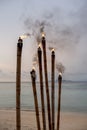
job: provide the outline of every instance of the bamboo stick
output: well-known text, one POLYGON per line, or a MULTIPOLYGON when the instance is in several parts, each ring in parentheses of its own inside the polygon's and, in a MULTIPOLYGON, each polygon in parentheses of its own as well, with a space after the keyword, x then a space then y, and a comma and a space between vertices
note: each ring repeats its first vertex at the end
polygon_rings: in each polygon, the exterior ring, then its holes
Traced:
POLYGON ((33 70, 29 73, 31 74, 32 85, 34 98, 34 102, 35 106, 36 115, 37 129, 40 130, 41 130, 40 123, 39 114, 38 101, 37 97, 36 84, 36 73, 34 69, 31 69, 33 70))
POLYGON ((39 70, 40 84, 40 88, 41 98, 42 112, 42 116, 43 126, 43 130, 46 130, 46 120, 45 111, 44 98, 44 92, 43 83, 43 79, 42 66, 42 52, 40 46, 38 49, 38 58, 39 66, 39 70))
POLYGON ((21 42, 23 42, 21 38, 19 38, 17 46, 17 66, 16 70, 17 68, 16 73, 16 130, 21 130, 21 120, 20 107, 20 100, 21 86, 21 61, 22 49, 23 43, 21 42))
POLYGON ((47 105, 48 119, 48 124, 49 130, 51 130, 51 117, 50 104, 50 97, 49 92, 48 79, 47 65, 46 49, 46 41, 44 35, 42 38, 42 43, 43 53, 44 67, 45 79, 46 93, 47 101, 47 105))
POLYGON ((58 101, 58 109, 57 122, 57 130, 59 130, 60 126, 60 112, 61 100, 61 88, 62 80, 62 76, 63 75, 59 74, 58 79, 59 88, 58 101))
POLYGON ((52 107, 52 130, 56 129, 55 128, 55 87, 54 89, 55 84, 54 86, 55 80, 55 52, 53 48, 51 55, 51 97, 52 105, 51 103, 52 107))

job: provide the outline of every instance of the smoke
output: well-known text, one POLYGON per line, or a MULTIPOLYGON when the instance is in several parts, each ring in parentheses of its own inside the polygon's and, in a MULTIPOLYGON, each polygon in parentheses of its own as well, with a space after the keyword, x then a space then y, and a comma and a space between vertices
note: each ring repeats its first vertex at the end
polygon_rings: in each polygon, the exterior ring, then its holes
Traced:
POLYGON ((54 50, 57 50, 57 48, 50 46, 48 48, 51 52, 54 48, 54 50))
POLYGON ((41 42, 41 35, 44 31, 45 33, 45 29, 48 25, 49 27, 49 25, 46 20, 36 20, 38 19, 35 20, 31 18, 27 18, 24 22, 25 27, 32 32, 32 36, 33 35, 35 39, 38 44, 41 42))
POLYGON ((47 48, 51 51, 53 49, 55 49, 51 46, 50 46, 47 48))
POLYGON ((33 34, 27 33, 24 34, 19 37, 22 39, 24 39, 31 36, 33 34))
MULTIPOLYGON (((29 18, 25 19, 24 24, 27 29, 31 31, 34 37, 36 42, 39 44, 41 41, 41 33, 45 32, 46 34, 46 38, 48 46, 48 49, 50 50, 54 49, 53 48, 57 50, 57 48, 62 48, 62 49, 64 48, 65 49, 67 45, 71 43, 71 36, 73 36, 73 32, 72 31, 67 25, 67 27, 59 26, 62 24, 55 22, 56 18, 54 14, 55 14, 54 10, 53 12, 49 13, 51 12, 47 13, 47 11, 43 16, 43 18, 40 18, 40 20, 29 18)), ((58 64, 57 66, 58 72, 60 69, 60 72, 64 72, 64 66, 62 64, 58 64)), ((37 60, 36 56, 37 58, 36 54, 35 57, 33 59, 33 63, 37 64, 38 63, 37 60)), ((58 15, 57 18, 59 17, 58 15)))
MULTIPOLYGON (((84 38, 86 42, 87 38, 86 39, 87 34, 87 1, 85 0, 83 0, 83 4, 78 7, 77 10, 69 10, 71 11, 67 13, 63 12, 62 13, 62 9, 56 8, 48 12, 47 11, 42 14, 42 16, 38 17, 38 20, 34 18, 30 18, 30 17, 25 19, 24 22, 25 27, 29 30, 32 31, 34 37, 36 42, 39 43, 40 43, 41 39, 41 33, 44 32, 46 33, 46 40, 48 48, 50 51, 53 47, 54 49, 56 48, 57 53, 58 51, 58 60, 59 60, 57 65, 56 66, 57 70, 63 72, 65 71, 65 67, 64 64, 66 65, 66 69, 70 67, 74 66, 74 71, 79 68, 80 71, 83 67, 81 66, 84 61, 87 63, 85 60, 84 55, 85 54, 80 54, 85 52, 87 55, 86 51, 82 52, 82 49, 86 49, 84 48, 87 47, 87 46, 84 41, 84 45, 83 44, 83 38, 84 38), (76 66, 75 60, 76 61, 79 63, 80 67, 76 66), (60 60, 63 63, 59 63, 60 60), (61 60, 59 59, 60 57, 61 59, 61 60), (82 46, 84 46, 85 45, 85 47, 82 46), (63 55, 60 55, 61 54, 63 55), (74 65, 71 65, 72 64, 74 65)), ((70 71, 73 71, 73 69, 71 70, 70 68, 70 71)))
MULTIPOLYGON (((34 37, 36 40, 37 43, 39 43, 41 41, 41 33, 44 32, 46 33, 46 40, 47 40, 47 42, 49 45, 53 46, 54 43, 54 46, 57 48, 58 47, 58 48, 66 49, 68 45, 68 48, 70 48, 72 46, 76 44, 79 42, 79 38, 80 36, 78 35, 78 32, 76 31, 76 27, 74 27, 66 24, 66 25, 62 22, 62 18, 60 17, 60 14, 57 15, 55 15, 55 10, 53 12, 50 13, 50 12, 46 12, 44 15, 42 15, 42 17, 40 18, 40 20, 37 20, 37 19, 27 18, 25 19, 24 23, 26 27, 29 30, 32 30, 32 33, 34 37), (61 22, 58 22, 59 17, 61 20, 59 20, 59 21, 61 21, 61 22), (45 15, 45 14, 47 14, 45 15)), ((57 11, 57 9, 56 10, 57 11)), ((59 10, 59 9, 58 10, 59 10)))
POLYGON ((56 63, 56 68, 59 73, 64 73, 65 69, 64 65, 61 63, 56 63))
POLYGON ((38 66, 38 56, 36 52, 33 58, 33 67, 34 67, 38 66))

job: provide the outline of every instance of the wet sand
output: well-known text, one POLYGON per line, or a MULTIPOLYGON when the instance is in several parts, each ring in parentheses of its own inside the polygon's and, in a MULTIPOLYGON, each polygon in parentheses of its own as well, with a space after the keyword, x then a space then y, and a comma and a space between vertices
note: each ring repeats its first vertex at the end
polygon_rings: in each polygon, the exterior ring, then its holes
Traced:
MULTIPOLYGON (((87 112, 86 114, 82 113, 76 113, 74 112, 70 113, 66 112, 62 112, 61 114, 60 129, 61 130, 87 130, 87 112)), ((16 111, 14 110, 0 110, 0 130, 16 130, 16 111)), ((37 130, 36 124, 36 120, 35 113, 34 111, 21 111, 21 130, 37 130)), ((40 120, 41 118, 41 111, 40 113, 40 120)))

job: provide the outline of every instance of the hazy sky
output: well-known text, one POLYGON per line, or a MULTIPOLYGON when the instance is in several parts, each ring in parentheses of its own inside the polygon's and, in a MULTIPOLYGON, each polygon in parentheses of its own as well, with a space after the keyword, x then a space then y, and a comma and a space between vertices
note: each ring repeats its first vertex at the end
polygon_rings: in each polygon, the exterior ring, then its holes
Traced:
MULTIPOLYGON (((38 24, 35 23, 41 22, 40 23, 44 21, 46 24, 45 30, 46 32, 47 47, 52 46, 56 48, 56 62, 61 62, 65 68, 65 71, 63 75, 63 79, 76 80, 80 80, 87 81, 87 57, 86 59, 87 53, 87 1, 85 0, 33 0, 0 0, 0 81, 15 81, 16 79, 16 61, 17 45, 18 37, 23 34, 26 33, 31 33, 32 29, 37 32, 38 28, 38 24)), ((37 50, 37 45, 35 40, 35 36, 30 38, 24 39, 23 51, 22 56, 22 81, 26 80, 30 81, 30 72, 32 68, 32 60, 37 50)), ((47 48, 48 54, 48 63, 49 61, 48 67, 50 68, 50 53, 51 53, 47 48)), ((38 76, 38 66, 36 69, 38 76)), ((50 74, 50 69, 49 70, 49 76, 50 74)), ((58 74, 56 70, 56 75, 58 74)))

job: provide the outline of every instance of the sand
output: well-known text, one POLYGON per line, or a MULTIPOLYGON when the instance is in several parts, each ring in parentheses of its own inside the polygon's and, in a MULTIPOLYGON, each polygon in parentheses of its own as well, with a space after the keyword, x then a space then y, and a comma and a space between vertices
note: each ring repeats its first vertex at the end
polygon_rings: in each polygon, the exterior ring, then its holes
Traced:
MULTIPOLYGON (((71 112, 73 113, 62 112, 61 115, 60 130, 87 130, 87 112, 86 114, 71 112)), ((16 114, 15 110, 0 110, 0 130, 16 130, 16 114)), ((21 130, 37 130, 36 125, 36 121, 35 112, 33 111, 21 111, 21 130)), ((41 117, 41 111, 40 113, 40 119, 41 117)))

